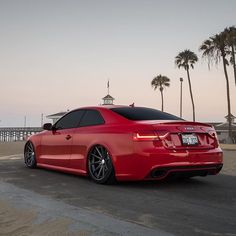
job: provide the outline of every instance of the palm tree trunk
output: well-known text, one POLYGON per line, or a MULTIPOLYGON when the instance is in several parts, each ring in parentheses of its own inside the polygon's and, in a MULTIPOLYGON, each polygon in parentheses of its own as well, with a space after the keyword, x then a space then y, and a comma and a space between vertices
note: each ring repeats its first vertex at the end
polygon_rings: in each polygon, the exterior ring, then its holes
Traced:
POLYGON ((161 92, 161 96, 162 104, 162 113, 164 110, 164 101, 163 94, 163 90, 159 91, 161 92))
POLYGON ((195 108, 193 96, 191 82, 189 73, 189 69, 187 67, 187 74, 189 86, 189 89, 191 98, 193 113, 193 120, 195 123, 195 108))
POLYGON ((234 71, 235 85, 236 87, 236 67, 235 56, 235 52, 234 45, 232 45, 232 58, 234 71))
POLYGON ((229 82, 227 70, 226 65, 226 60, 225 56, 221 56, 223 57, 223 64, 224 70, 226 81, 227 96, 228 112, 228 120, 229 124, 228 128, 229 132, 229 141, 232 142, 232 124, 230 116, 231 116, 231 110, 230 99, 230 95, 229 82))

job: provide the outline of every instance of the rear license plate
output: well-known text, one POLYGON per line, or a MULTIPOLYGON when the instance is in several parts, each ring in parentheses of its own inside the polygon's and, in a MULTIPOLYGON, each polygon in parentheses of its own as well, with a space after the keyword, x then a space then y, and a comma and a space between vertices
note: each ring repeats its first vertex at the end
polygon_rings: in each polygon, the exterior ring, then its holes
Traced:
POLYGON ((189 145, 189 146, 193 145, 197 145, 198 143, 198 139, 196 135, 194 134, 182 134, 182 141, 183 145, 189 145))

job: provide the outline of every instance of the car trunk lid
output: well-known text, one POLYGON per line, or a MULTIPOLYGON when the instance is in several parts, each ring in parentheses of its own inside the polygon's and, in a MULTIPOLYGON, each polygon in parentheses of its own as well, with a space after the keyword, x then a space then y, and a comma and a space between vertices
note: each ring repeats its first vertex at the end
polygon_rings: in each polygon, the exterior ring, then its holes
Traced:
POLYGON ((138 121, 138 123, 151 125, 153 130, 156 132, 164 147, 168 149, 173 149, 177 150, 186 149, 212 149, 218 147, 218 142, 216 133, 214 128, 210 125, 198 122, 182 121, 183 120, 177 121, 162 121, 159 120, 155 121, 138 121))

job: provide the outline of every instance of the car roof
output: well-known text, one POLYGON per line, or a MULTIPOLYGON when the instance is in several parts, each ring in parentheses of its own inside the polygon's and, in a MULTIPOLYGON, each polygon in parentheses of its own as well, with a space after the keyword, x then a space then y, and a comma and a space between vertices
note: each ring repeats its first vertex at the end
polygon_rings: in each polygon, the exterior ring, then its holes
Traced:
POLYGON ((107 109, 118 108, 125 107, 129 107, 131 106, 123 105, 102 105, 98 106, 90 106, 80 107, 72 110, 85 109, 99 109, 97 110, 103 109, 107 109))

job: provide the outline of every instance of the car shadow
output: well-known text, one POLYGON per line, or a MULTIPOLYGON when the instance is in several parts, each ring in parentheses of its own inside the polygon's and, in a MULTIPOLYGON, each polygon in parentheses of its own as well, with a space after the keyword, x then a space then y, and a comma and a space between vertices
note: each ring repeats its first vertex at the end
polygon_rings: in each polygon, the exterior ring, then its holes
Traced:
POLYGON ((70 178, 73 183, 82 184, 86 184, 93 185, 93 188, 97 189, 101 188, 106 189, 112 189, 121 188, 125 189, 129 188, 138 189, 157 189, 161 190, 170 189, 180 189, 184 188, 189 189, 187 188, 202 189, 216 187, 222 187, 222 185, 227 186, 228 184, 233 182, 236 183, 236 176, 232 176, 223 174, 216 175, 203 177, 196 177, 181 179, 183 178, 169 178, 161 180, 154 180, 132 181, 116 181, 115 183, 102 185, 95 183, 92 179, 87 176, 83 176, 51 170, 40 168, 38 168, 37 171, 46 173, 52 177, 52 175, 56 175, 58 178, 62 178, 66 181, 67 180, 63 178, 70 178))
POLYGON ((222 188, 220 189, 236 188, 236 176, 233 176, 222 174, 221 173, 217 175, 202 177, 195 177, 186 179, 182 179, 176 178, 160 180, 130 181, 115 182, 114 184, 104 185, 97 184, 90 179, 90 178, 86 176, 82 176, 61 172, 54 170, 45 169, 41 168, 33 169, 29 169, 22 165, 21 171, 27 175, 35 175, 31 179, 32 182, 34 178, 36 183, 37 181, 40 186, 46 184, 58 185, 66 183, 68 188, 72 188, 80 186, 91 188, 96 191, 97 190, 112 191, 127 190, 131 189, 139 191, 148 191, 159 190, 175 192, 182 190, 187 193, 188 190, 190 189, 195 192, 200 191, 204 191, 207 193, 211 189, 222 188), (42 178, 45 180, 42 182, 38 181, 42 178))

